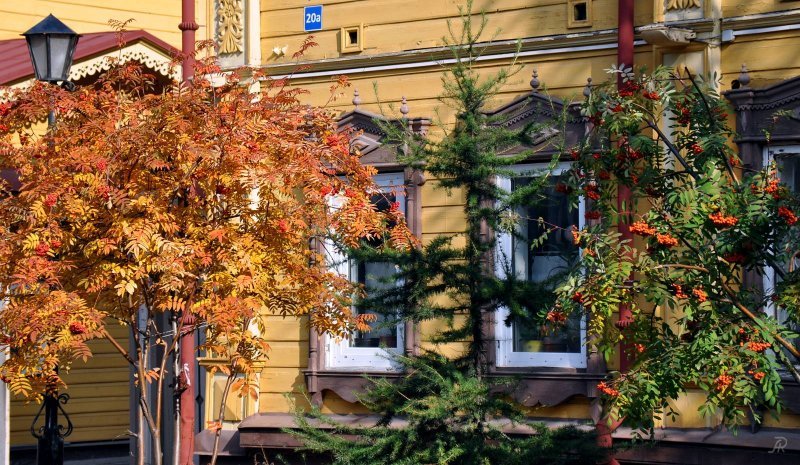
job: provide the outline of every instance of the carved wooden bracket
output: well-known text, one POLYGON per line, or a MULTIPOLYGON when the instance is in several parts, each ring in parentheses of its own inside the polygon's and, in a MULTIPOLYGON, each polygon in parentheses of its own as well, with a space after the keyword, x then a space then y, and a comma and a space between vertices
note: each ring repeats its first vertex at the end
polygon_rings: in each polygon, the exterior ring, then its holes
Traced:
POLYGON ((219 0, 217 12, 218 24, 218 38, 220 46, 219 54, 236 54, 243 52, 242 43, 243 34, 242 11, 240 0, 219 0))

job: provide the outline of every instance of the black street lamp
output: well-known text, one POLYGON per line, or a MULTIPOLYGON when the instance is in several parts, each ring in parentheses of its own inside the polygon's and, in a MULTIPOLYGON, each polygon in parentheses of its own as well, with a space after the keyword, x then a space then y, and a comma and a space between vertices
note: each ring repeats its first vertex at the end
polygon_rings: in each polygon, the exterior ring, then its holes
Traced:
POLYGON ((68 76, 79 37, 80 36, 51 14, 23 34, 26 39, 37 80, 54 83, 68 80, 68 76))
MULTIPOLYGON (((79 36, 62 22, 51 14, 22 35, 26 38, 27 43, 37 80, 55 84, 59 82, 67 89, 75 87, 68 81, 68 78, 79 36)), ((37 465, 63 465, 64 438, 72 432, 72 424, 62 405, 69 399, 68 395, 49 390, 44 395, 44 401, 31 426, 31 432, 37 439, 37 465), (44 425, 37 429, 36 423, 44 411, 44 425), (59 424, 59 410, 67 422, 66 427, 59 424)), ((56 113, 52 108, 48 116, 48 131, 55 131, 56 113)))

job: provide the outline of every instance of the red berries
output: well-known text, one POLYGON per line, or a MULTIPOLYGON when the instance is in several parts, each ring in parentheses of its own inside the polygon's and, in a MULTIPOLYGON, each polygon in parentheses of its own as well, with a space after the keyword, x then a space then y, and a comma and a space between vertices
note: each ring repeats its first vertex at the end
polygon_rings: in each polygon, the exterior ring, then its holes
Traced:
POLYGON ((650 226, 646 222, 640 221, 638 222, 634 222, 629 228, 632 233, 635 234, 646 237, 654 235, 656 233, 656 229, 650 226))
POLYGON ((791 226, 797 223, 798 218, 795 214, 790 208, 784 206, 778 207, 778 216, 784 219, 787 225, 791 226))
POLYGON ((703 302, 707 301, 708 297, 707 293, 701 289, 694 289, 693 288, 692 293, 697 300, 702 303, 703 302))
POLYGON ((669 248, 673 247, 678 245, 678 239, 675 238, 668 234, 656 234, 656 239, 659 244, 669 248))
POLYGON ((660 95, 656 92, 652 91, 650 92, 646 91, 642 94, 644 98, 651 100, 658 100, 660 99, 660 95))
POLYGON ((73 322, 69 324, 69 330, 72 335, 81 335, 86 333, 87 332, 87 328, 83 323, 79 322, 73 322))
MULTIPOLYGON (((777 179, 771 179, 764 191, 764 192, 771 195, 775 200, 779 200, 785 196, 785 191, 782 187, 777 179)), ((756 190, 756 194, 758 189, 753 189, 755 185, 751 186, 751 190, 756 190)))
POLYGON ((285 233, 289 231, 289 224, 286 219, 281 219, 277 221, 277 228, 281 233, 285 233))
POLYGON ((596 184, 588 184, 584 189, 585 196, 590 199, 595 201, 600 199, 601 195, 596 184))
POLYGON ((58 199, 58 195, 54 193, 51 193, 47 195, 45 199, 44 204, 46 207, 51 208, 56 204, 58 199))
POLYGON ((611 397, 615 397, 619 396, 620 392, 604 382, 600 382, 597 386, 598 390, 599 390, 604 394, 611 397))
POLYGON ((715 379, 715 389, 719 392, 721 392, 728 388, 733 382, 733 377, 724 373, 720 375, 715 379))
POLYGON ((771 347, 771 344, 765 342, 761 342, 751 341, 750 343, 749 341, 747 348, 752 351, 757 352, 763 352, 771 347))
POLYGON ((731 216, 727 216, 720 212, 716 212, 708 215, 709 218, 715 226, 719 228, 723 228, 735 226, 738 222, 738 218, 731 216))
POLYGON ((48 244, 40 242, 35 248, 34 250, 35 254, 42 257, 47 255, 50 250, 50 246, 48 244))
POLYGON ((684 293, 682 286, 677 284, 672 284, 672 287, 674 292, 674 296, 679 299, 684 299, 688 298, 688 295, 684 293))

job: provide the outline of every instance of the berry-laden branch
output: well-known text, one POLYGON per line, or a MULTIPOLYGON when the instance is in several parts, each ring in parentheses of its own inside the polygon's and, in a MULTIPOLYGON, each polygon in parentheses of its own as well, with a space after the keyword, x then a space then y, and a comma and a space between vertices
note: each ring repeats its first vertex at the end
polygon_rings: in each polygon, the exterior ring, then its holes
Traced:
POLYGON ((797 211, 800 201, 779 179, 770 166, 741 180, 735 169, 739 159, 731 145, 734 135, 727 125, 726 103, 698 77, 689 74, 690 85, 682 86, 684 79, 660 68, 651 73, 626 74, 618 91, 612 83, 595 87, 582 111, 594 125, 588 141, 570 150, 575 161, 564 195, 592 197, 594 222, 576 234, 583 251, 583 267, 560 288, 557 305, 563 312, 587 312, 590 331, 601 352, 610 357, 621 340, 628 342, 636 359, 635 368, 623 374, 613 373, 601 387, 609 407, 633 427, 653 428, 655 416, 673 414, 668 403, 694 385, 707 392, 701 415, 721 409, 726 424, 735 425, 744 422, 746 406, 780 409, 781 364, 800 382, 800 378, 786 355, 799 356, 789 324, 799 318, 800 275, 791 266, 788 271, 778 265, 791 260, 790 248, 799 241, 797 211), (618 185, 630 187, 636 219, 629 226, 637 240, 624 242, 610 227, 618 216, 614 194, 618 185), (753 270, 771 266, 780 282, 772 297, 743 280, 742 269, 753 270), (787 323, 760 317, 755 309, 771 298, 788 316, 787 323), (614 325, 615 309, 621 302, 631 306, 634 322, 623 331, 614 325), (671 114, 666 122, 653 115, 671 114), (628 279, 630 271, 637 275, 632 284, 628 279), (772 346, 778 357, 766 352, 772 346))

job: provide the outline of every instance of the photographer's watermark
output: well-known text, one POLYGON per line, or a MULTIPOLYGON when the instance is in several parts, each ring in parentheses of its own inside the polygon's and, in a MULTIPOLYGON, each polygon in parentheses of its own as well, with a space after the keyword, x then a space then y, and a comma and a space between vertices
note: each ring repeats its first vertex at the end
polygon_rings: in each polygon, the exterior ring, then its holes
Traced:
POLYGON ((785 449, 788 444, 787 437, 777 436, 774 437, 775 441, 773 448, 769 453, 772 454, 780 454, 785 453, 785 449))

